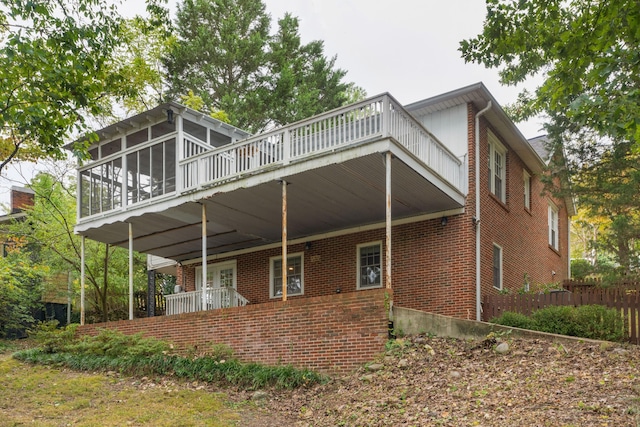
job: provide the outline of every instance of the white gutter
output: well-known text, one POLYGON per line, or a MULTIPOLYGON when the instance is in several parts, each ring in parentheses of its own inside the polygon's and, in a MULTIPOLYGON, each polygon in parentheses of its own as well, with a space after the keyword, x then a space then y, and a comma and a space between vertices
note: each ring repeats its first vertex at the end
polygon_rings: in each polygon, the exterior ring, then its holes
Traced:
POLYGON ((492 107, 492 102, 489 100, 486 107, 477 113, 475 117, 475 203, 475 211, 474 224, 476 232, 476 316, 476 320, 481 321, 482 308, 481 305, 481 268, 480 264, 481 256, 481 244, 480 239, 481 235, 480 230, 480 144, 480 135, 479 118, 492 107))

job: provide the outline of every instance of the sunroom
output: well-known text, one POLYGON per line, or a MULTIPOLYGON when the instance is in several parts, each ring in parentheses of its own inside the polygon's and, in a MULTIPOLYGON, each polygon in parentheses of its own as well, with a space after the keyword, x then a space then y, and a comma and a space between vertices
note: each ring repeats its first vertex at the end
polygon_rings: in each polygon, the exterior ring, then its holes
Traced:
MULTIPOLYGON (((467 192, 467 158, 453 153, 387 93, 295 123, 252 136, 246 132, 176 103, 167 103, 98 131, 99 141, 90 147, 91 159, 78 168, 78 222, 74 230, 83 237, 181 263, 199 262, 200 290, 167 297, 167 312, 171 314, 253 303, 240 294, 233 271, 201 261, 236 251, 256 251, 276 245, 281 249, 280 273, 275 279, 283 284, 278 296, 286 301, 288 288, 295 286, 295 265, 288 265, 287 245, 330 233, 376 224, 385 228, 385 248, 380 261, 387 263, 381 283, 391 288, 391 226, 393 221, 462 210, 467 192), (214 281, 208 268, 217 269, 214 281)), ((130 318, 134 311, 130 297, 130 318)))

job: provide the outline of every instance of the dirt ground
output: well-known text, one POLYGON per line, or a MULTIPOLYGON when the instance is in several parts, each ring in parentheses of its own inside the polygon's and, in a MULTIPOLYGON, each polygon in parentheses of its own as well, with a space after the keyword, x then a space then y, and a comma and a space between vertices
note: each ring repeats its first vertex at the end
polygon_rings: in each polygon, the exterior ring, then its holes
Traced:
MULTIPOLYGON (((327 384, 290 392, 268 392, 264 400, 257 400, 258 410, 244 414, 242 426, 545 426, 640 426, 640 347, 578 342, 560 344, 542 339, 502 339, 509 347, 503 355, 495 350, 501 338, 475 342, 419 336, 399 340, 379 359, 350 375, 334 380, 327 384)), ((241 393, 236 398, 251 398, 241 393)))

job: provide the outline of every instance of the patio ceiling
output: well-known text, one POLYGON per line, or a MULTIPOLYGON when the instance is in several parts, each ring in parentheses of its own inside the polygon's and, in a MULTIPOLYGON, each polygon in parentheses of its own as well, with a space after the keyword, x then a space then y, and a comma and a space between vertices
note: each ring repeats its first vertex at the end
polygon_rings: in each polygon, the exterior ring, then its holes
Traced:
MULTIPOLYGON (((280 242, 282 214, 282 183, 275 179, 252 186, 242 187, 226 192, 217 192, 213 187, 207 196, 196 201, 189 201, 158 212, 149 212, 128 218, 127 223, 118 221, 85 230, 81 233, 91 239, 124 247, 128 247, 128 223, 133 224, 134 250, 181 262, 202 257, 201 203, 207 207, 207 256, 280 242)), ((292 240, 384 221, 385 217, 385 166, 383 153, 376 152, 339 163, 326 164, 279 177, 287 181, 288 238, 292 240)), ((462 204, 445 192, 412 165, 400 156, 393 157, 391 169, 392 218, 397 219, 461 208, 462 204)))

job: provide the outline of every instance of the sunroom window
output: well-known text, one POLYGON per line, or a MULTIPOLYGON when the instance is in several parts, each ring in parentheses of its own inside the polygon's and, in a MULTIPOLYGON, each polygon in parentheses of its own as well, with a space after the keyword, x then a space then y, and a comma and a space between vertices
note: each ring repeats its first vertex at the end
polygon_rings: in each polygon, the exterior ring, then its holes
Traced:
POLYGON ((127 188, 128 204, 133 204, 150 198, 157 197, 170 192, 175 191, 175 139, 171 139, 166 141, 132 152, 127 155, 127 188))

